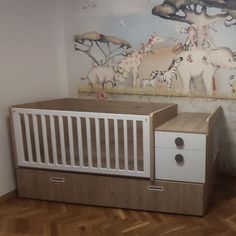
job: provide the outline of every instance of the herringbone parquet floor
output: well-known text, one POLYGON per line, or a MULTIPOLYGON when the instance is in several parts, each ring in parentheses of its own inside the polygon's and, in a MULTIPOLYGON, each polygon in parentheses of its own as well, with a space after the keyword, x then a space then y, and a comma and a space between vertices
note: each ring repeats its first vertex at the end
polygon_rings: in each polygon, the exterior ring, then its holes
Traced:
POLYGON ((84 206, 43 201, 29 200, 17 198, 12 199, 0 204, 0 236, 27 236, 81 236, 85 235, 98 236, 102 235, 106 236, 131 235, 141 235, 150 236, 150 235, 171 236, 236 236, 236 178, 221 177, 217 181, 211 203, 209 207, 208 214, 204 217, 183 216, 179 215, 159 213, 153 213, 141 211, 125 210, 108 208, 84 206))

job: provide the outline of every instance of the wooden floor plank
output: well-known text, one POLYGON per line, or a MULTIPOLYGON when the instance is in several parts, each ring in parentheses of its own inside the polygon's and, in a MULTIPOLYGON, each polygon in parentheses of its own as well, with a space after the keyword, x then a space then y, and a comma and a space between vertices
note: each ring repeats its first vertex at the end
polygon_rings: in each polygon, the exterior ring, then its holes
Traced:
POLYGON ((32 200, 28 200, 15 197, 9 200, 0 203, 0 236, 64 236, 84 235, 99 236, 139 235, 176 236, 236 236, 236 178, 222 177, 218 179, 214 188, 214 192, 207 215, 203 217, 199 217, 169 214, 150 212, 87 206, 32 200))

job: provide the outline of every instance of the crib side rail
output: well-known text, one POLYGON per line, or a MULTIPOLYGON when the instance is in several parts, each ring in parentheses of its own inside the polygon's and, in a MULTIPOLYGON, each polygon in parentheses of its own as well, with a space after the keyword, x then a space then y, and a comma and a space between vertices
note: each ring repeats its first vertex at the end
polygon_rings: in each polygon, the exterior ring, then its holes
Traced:
POLYGON ((16 147, 17 164, 22 167, 26 167, 72 171, 105 174, 119 175, 141 177, 150 177, 150 121, 149 116, 141 115, 114 114, 108 113, 75 112, 65 111, 32 109, 16 108, 12 108, 13 128, 16 147))

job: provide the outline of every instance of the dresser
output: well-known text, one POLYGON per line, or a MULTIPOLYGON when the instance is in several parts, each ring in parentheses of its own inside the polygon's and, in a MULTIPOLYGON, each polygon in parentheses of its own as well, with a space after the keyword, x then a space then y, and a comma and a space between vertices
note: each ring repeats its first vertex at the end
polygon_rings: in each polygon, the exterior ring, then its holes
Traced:
MULTIPOLYGON (((193 201, 189 204, 198 204, 200 216, 205 214, 210 195, 214 177, 215 161, 218 153, 219 147, 220 119, 221 108, 217 108, 215 112, 211 113, 191 113, 187 112, 179 113, 177 116, 165 123, 155 129, 155 179, 158 181, 164 181, 170 183, 175 183, 176 193, 178 189, 183 183, 192 188, 195 188, 195 192, 188 191, 189 198, 196 199, 196 203, 193 201)), ((183 204, 181 197, 177 200, 176 204, 183 204)), ((186 199, 184 191, 182 200, 186 199)), ((192 209, 190 205, 188 209, 192 209)))

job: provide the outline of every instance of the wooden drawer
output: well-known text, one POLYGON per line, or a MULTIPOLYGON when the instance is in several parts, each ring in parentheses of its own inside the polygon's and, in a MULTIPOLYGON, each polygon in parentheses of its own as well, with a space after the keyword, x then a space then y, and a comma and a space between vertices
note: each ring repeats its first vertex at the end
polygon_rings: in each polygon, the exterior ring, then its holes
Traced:
POLYGON ((179 150, 175 149, 155 148, 155 173, 156 179, 168 180, 179 181, 183 181, 201 183, 205 183, 205 168, 206 162, 205 160, 206 152, 201 150, 179 150))
MULTIPOLYGON (((144 196, 144 200, 150 208, 146 210, 151 210, 151 208, 155 209, 162 212, 167 212, 188 214, 199 215, 205 215, 204 194, 204 184, 191 183, 181 182, 167 181, 157 180, 149 184, 148 189, 144 196)), ((142 191, 141 187, 138 191, 142 191)))
POLYGON ((157 211, 184 214, 199 215, 203 215, 205 211, 203 200, 204 190, 204 184, 181 183, 166 181, 151 181, 147 179, 143 179, 96 175, 75 173, 66 172, 66 173, 33 169, 18 168, 17 172, 19 195, 22 197, 47 200, 86 204, 91 205, 114 207, 153 211, 157 211))
POLYGON ((46 171, 34 169, 22 168, 17 169, 18 187, 18 191, 20 196, 30 198, 40 199, 44 200, 61 201, 66 201, 73 202, 76 200, 75 198, 78 188, 78 183, 73 181, 73 175, 70 175, 67 173, 51 171, 46 171))
POLYGON ((194 150, 206 150, 206 136, 207 135, 203 134, 183 133, 175 132, 155 131, 155 147, 166 148, 171 148, 194 150), (181 144, 181 139, 183 143, 183 145, 177 146, 179 140, 181 144))

